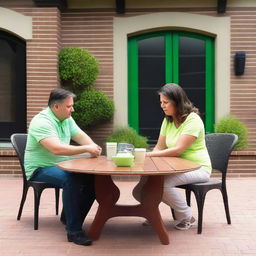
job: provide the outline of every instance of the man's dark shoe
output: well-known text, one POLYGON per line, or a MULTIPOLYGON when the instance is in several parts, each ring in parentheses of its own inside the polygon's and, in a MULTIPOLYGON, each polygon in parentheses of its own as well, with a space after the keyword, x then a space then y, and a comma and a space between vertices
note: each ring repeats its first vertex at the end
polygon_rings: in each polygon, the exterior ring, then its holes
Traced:
POLYGON ((68 241, 80 245, 88 246, 92 244, 92 240, 90 240, 87 236, 84 231, 77 231, 79 232, 69 233, 67 235, 68 241))

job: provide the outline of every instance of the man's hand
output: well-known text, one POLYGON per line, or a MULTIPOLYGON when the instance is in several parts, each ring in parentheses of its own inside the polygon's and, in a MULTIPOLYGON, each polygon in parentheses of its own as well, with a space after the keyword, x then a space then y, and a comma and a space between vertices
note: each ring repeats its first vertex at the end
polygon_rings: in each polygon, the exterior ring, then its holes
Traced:
POLYGON ((89 144, 85 145, 68 145, 60 143, 59 139, 51 137, 52 138, 46 138, 40 141, 41 144, 51 152, 56 155, 72 155, 81 154, 86 152, 90 153, 93 157, 96 157, 100 155, 102 151, 101 147, 96 144, 93 142, 89 144))
POLYGON ((102 149, 101 147, 96 144, 91 144, 86 146, 88 151, 92 156, 93 157, 97 157, 101 155, 102 149))

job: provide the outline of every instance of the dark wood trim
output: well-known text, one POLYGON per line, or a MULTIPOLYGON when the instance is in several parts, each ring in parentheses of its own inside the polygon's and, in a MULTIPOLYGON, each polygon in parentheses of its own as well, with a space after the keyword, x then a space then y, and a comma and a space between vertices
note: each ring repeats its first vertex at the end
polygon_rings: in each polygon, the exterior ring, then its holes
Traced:
POLYGON ((116 0, 116 13, 120 14, 124 14, 125 12, 125 0, 116 0))
POLYGON ((218 0, 217 3, 217 12, 220 13, 225 13, 226 12, 227 0, 218 0))
POLYGON ((66 8, 67 8, 67 0, 33 0, 36 6, 41 7, 56 7, 60 9, 61 10, 62 10, 66 8))

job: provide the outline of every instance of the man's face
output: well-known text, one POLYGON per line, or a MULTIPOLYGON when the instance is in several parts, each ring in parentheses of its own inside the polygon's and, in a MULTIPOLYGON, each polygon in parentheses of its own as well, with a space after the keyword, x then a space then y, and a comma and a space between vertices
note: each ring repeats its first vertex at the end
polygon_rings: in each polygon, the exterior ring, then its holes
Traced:
POLYGON ((73 111, 74 113, 73 103, 74 105, 73 97, 69 97, 54 105, 53 110, 54 113, 57 117, 61 121, 66 119, 70 117, 72 113, 73 111))

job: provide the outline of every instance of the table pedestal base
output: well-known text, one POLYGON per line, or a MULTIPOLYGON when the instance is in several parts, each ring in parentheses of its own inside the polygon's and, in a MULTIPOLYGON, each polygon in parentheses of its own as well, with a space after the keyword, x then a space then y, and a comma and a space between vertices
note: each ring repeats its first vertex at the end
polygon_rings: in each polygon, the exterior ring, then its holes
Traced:
POLYGON ((118 188, 114 183, 110 175, 96 175, 95 181, 96 197, 99 204, 97 212, 88 234, 91 239, 96 240, 99 238, 102 229, 106 221, 110 218, 120 216, 137 216, 146 218, 151 224, 154 229, 158 235, 160 240, 162 244, 169 244, 169 239, 167 231, 163 223, 159 210, 159 203, 162 201, 163 187, 164 176, 148 176, 147 181, 143 187, 141 193, 141 203, 137 205, 120 205, 116 204, 120 196, 120 192, 118 188))

